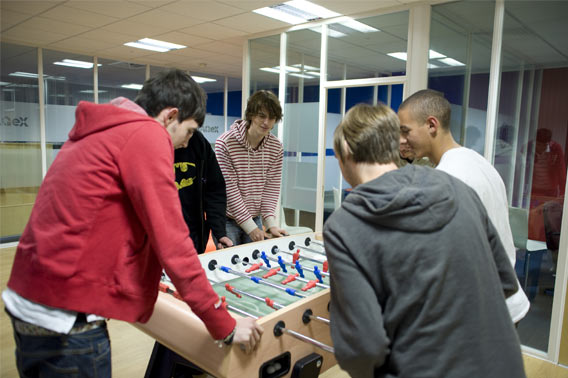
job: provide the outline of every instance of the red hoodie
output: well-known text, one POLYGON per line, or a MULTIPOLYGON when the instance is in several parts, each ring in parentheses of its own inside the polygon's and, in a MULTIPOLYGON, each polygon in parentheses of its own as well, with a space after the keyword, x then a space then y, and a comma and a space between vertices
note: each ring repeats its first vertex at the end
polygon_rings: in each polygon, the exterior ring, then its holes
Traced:
POLYGON ((130 100, 121 99, 113 102, 119 106, 80 102, 76 110, 76 123, 42 183, 28 223, 19 242, 8 286, 24 298, 49 306, 133 322, 145 322, 151 316, 158 291, 158 285, 163 267, 190 308, 205 324, 214 339, 222 339, 234 329, 235 321, 225 309, 215 307, 218 297, 211 287, 201 266, 183 218, 173 171, 173 148, 168 131, 130 100))

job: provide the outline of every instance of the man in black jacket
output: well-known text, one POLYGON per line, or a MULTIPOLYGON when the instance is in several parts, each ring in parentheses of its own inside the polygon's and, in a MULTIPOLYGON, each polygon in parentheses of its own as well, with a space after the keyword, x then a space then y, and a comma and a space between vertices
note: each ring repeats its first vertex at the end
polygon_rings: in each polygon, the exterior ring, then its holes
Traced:
MULTIPOLYGON (((226 185, 214 152, 209 142, 200 131, 195 131, 188 143, 188 147, 176 149, 175 154, 174 166, 176 178, 176 184, 181 202, 183 215, 198 254, 205 252, 211 230, 217 249, 233 246, 231 239, 226 236, 226 185)), ((154 378, 171 377, 189 377, 202 373, 199 368, 156 341, 145 376, 154 378)))
POLYGON ((214 152, 210 144, 200 131, 196 131, 186 147, 175 150, 175 165, 176 183, 182 207, 184 218, 189 228, 191 237, 199 254, 204 253, 209 238, 209 234, 211 230, 217 249, 233 246, 232 242, 226 235, 226 185, 214 152))

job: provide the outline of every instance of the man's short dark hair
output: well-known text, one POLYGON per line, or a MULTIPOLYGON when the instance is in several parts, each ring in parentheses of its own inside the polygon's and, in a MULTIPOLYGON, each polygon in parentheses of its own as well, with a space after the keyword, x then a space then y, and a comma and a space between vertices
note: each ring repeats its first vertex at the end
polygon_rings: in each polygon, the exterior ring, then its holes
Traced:
POLYGON ((399 113, 402 109, 411 113, 413 119, 420 123, 425 123, 428 117, 433 116, 437 118, 444 130, 450 131, 451 105, 441 92, 429 89, 424 89, 413 94, 403 101, 399 108, 399 113))
POLYGON ((134 101, 144 109, 152 117, 158 116, 163 109, 170 107, 174 107, 179 110, 178 121, 181 122, 191 118, 200 126, 203 124, 206 113, 206 95, 202 88, 194 81, 188 73, 178 69, 169 69, 171 70, 162 71, 145 81, 143 87, 134 101))
POLYGON ((268 90, 259 90, 249 97, 245 113, 245 120, 250 123, 253 117, 263 111, 268 112, 267 116, 271 119, 275 119, 278 123, 282 118, 282 109, 279 101, 276 95, 272 92, 268 90))

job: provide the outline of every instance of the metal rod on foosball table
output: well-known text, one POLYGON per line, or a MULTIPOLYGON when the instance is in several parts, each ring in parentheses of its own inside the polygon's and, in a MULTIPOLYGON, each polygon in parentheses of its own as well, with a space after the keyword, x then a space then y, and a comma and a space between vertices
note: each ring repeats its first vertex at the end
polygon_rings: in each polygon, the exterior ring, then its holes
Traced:
POLYGON ((314 240, 310 240, 310 244, 311 243, 321 246, 321 247, 325 248, 324 245, 324 243, 320 241, 314 240))
MULTIPOLYGON (((271 250, 272 254, 276 254, 280 252, 293 256, 297 254, 287 251, 280 250, 277 246, 273 246, 271 250)), ((321 264, 325 267, 327 261, 323 261, 304 256, 299 256, 298 254, 299 258, 300 258, 321 264)), ((324 276, 329 276, 329 273, 324 271, 320 271, 320 273, 324 276)), ((305 269, 313 272, 314 270, 313 269, 305 268, 305 269)), ((294 262, 289 265, 294 266, 294 262)))
POLYGON ((238 295, 244 295, 254 299, 260 301, 264 302, 266 305, 274 309, 280 309, 285 307, 285 306, 274 301, 267 297, 265 298, 260 297, 242 290, 236 288, 226 283, 225 286, 226 290, 234 294, 238 297, 240 296, 238 295))
POLYGON ((334 354, 334 348, 328 345, 311 338, 299 333, 285 328, 285 324, 283 321, 279 321, 275 326, 273 331, 275 336, 279 336, 285 333, 307 343, 311 344, 333 354, 334 354))
MULTIPOLYGON (((263 260, 266 259, 278 263, 284 272, 288 272, 285 268, 285 264, 288 264, 292 269, 296 269, 295 268, 294 262, 291 262, 284 260, 280 255, 278 260, 270 256, 266 255, 265 251, 261 253, 258 249, 254 251, 253 252, 253 259, 257 259, 259 255, 260 253, 260 255, 263 260)), ((315 275, 315 270, 311 268, 307 267, 303 267, 303 269, 307 270, 314 273, 315 275)), ((329 276, 329 273, 321 271, 318 272, 323 276, 329 276)))
MULTIPOLYGON (((232 259, 231 261, 235 264, 240 262, 241 263, 246 266, 252 266, 257 265, 241 260, 236 254, 232 259)), ((307 283, 310 283, 310 280, 300 277, 295 277, 291 280, 296 280, 307 283)), ((277 274, 285 277, 290 278, 290 275, 286 273, 274 270, 274 274, 277 274)), ((331 286, 321 283, 318 282, 314 285, 325 289, 330 287, 331 286)), ((273 269, 263 266, 261 264, 258 264, 258 268, 263 270, 266 271, 273 271, 273 269)), ((273 268, 276 269, 278 268, 273 268)))
MULTIPOLYGON (((245 316, 250 317, 257 319, 258 319, 258 316, 251 314, 247 312, 234 307, 235 306, 229 305, 226 301, 226 299, 223 295, 220 299, 221 301, 221 305, 228 309, 229 310, 238 313, 245 316)), ((175 290, 171 289, 168 285, 161 283, 160 282, 159 289, 159 290, 168 294, 169 294, 182 301, 184 301, 183 299, 177 290, 175 290)))
POLYGON ((330 324, 330 320, 325 318, 313 315, 313 313, 311 309, 307 309, 304 313, 302 317, 303 323, 306 324, 310 322, 310 320, 315 320, 329 325, 330 324))
MULTIPOLYGON (((271 251, 273 253, 271 254, 284 253, 289 255, 293 255, 295 254, 289 251, 280 250, 277 246, 274 246, 271 251)), ((301 256, 302 259, 308 260, 316 263, 323 264, 323 261, 309 257, 305 256, 301 256)))
MULTIPOLYGON (((242 273, 228 267, 222 266, 220 268, 223 272, 232 274, 249 279, 258 284, 262 284, 284 291, 293 296, 296 296, 301 298, 305 298, 306 296, 299 293, 294 289, 286 287, 276 284, 269 282, 261 278, 254 276, 250 276, 244 273, 242 273)), ((215 260, 211 260, 208 266, 210 270, 214 270, 218 264, 215 260)))
POLYGON ((321 255, 326 256, 326 253, 323 251, 316 250, 311 248, 299 245, 298 245, 293 241, 292 240, 289 244, 289 249, 292 250, 295 248, 303 249, 304 250, 313 253, 321 255))

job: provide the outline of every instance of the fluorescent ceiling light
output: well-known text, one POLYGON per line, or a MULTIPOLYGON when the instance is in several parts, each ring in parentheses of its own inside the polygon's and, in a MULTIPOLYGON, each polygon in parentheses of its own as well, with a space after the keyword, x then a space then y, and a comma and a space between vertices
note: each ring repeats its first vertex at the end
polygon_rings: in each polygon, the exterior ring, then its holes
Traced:
POLYGON ((10 84, 12 83, 0 81, 0 86, 5 86, 10 84))
POLYGON ((394 58, 406 61, 407 59, 407 53, 405 52, 395 52, 386 54, 394 58))
POLYGON ((311 71, 307 71, 306 74, 307 74, 315 76, 321 76, 320 72, 311 71))
POLYGON ((340 16, 340 14, 318 5, 304 0, 293 0, 268 7, 260 8, 252 11, 255 13, 259 14, 295 25, 315 20, 340 16))
POLYGON ((38 74, 37 73, 33 73, 23 72, 18 71, 16 72, 10 73, 9 76, 21 77, 32 78, 38 78, 38 74))
POLYGON ((428 63, 428 66, 426 66, 430 69, 433 69, 440 68, 440 66, 434 64, 428 63))
MULTIPOLYGON (((94 90, 83 90, 79 91, 79 93, 93 94, 94 92, 94 90)), ((98 90, 98 93, 105 93, 108 91, 104 90, 98 90)))
POLYGON ((281 71, 273 68, 265 67, 264 67, 259 69, 266 72, 269 72, 279 74, 280 72, 281 71))
POLYGON ((124 45, 132 47, 154 51, 161 52, 165 52, 178 49, 186 48, 186 46, 152 39, 148 38, 144 38, 134 42, 129 42, 124 44, 124 45))
POLYGON ((360 32, 364 33, 375 32, 379 32, 380 30, 360 22, 348 17, 345 17, 345 21, 337 22, 340 24, 347 27, 360 32))
MULTIPOLYGON (((285 70, 288 72, 300 72, 301 70, 301 69, 296 67, 290 66, 285 66, 285 70)), ((279 70, 280 68, 280 66, 276 66, 272 68, 279 70)))
POLYGON ((456 60, 452 58, 446 58, 442 59, 439 59, 439 61, 451 66, 465 66, 465 64, 456 60))
POLYGON ((170 50, 165 48, 154 46, 152 46, 136 42, 127 42, 129 43, 124 43, 124 45, 131 47, 143 49, 160 52, 166 52, 170 50))
POLYGON ((429 50, 429 59, 435 59, 444 58, 447 56, 433 50, 429 50))
POLYGON ((302 78, 313 79, 316 77, 308 75, 305 74, 295 73, 291 73, 288 75, 302 78))
MULTIPOLYGON (((54 62, 53 64, 58 65, 73 67, 80 68, 91 69, 94 65, 94 63, 90 62, 74 60, 70 59, 63 59, 63 61, 54 62)), ((101 67, 101 64, 96 65, 101 67)))
MULTIPOLYGON (((338 38, 345 37, 347 34, 335 30, 328 27, 328 36, 334 38, 338 38)), ((319 28, 310 28, 310 30, 321 34, 321 28, 317 27, 319 28)))
POLYGON ((205 77, 195 76, 191 76, 194 80, 195 82, 199 83, 214 82, 218 80, 210 78, 205 77))
MULTIPOLYGON (((304 72, 305 71, 319 71, 319 67, 316 67, 307 65, 303 65, 304 72)), ((296 67, 300 69, 300 70, 302 69, 302 65, 300 64, 294 64, 290 67, 296 67)))
POLYGON ((139 90, 142 89, 143 85, 139 84, 125 84, 121 85, 122 88, 131 89, 139 90))
MULTIPOLYGON (((33 78, 37 79, 38 78, 38 74, 37 73, 33 73, 23 72, 18 71, 16 72, 10 73, 9 76, 20 77, 29 78, 33 78)), ((58 80, 63 81, 61 80, 66 80, 66 78, 62 76, 55 76, 43 75, 44 80, 58 80)))

